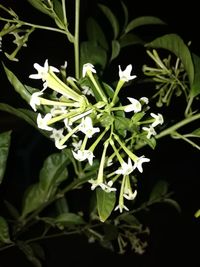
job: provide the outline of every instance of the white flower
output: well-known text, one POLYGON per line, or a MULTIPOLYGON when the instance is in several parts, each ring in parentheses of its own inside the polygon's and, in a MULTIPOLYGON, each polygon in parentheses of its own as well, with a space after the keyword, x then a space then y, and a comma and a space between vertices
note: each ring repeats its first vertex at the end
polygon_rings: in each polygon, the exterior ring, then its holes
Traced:
POLYGON ((136 198, 137 194, 137 190, 134 191, 134 193, 132 192, 133 191, 128 188, 126 188, 125 193, 124 191, 123 197, 127 199, 128 200, 134 200, 136 198))
MULTIPOLYGON (((72 123, 70 119, 69 118, 65 118, 63 121, 66 128, 69 133, 73 130, 72 129, 70 126, 72 126, 72 123)), ((73 134, 72 137, 77 137, 77 135, 73 134)))
POLYGON ((46 81, 46 80, 48 76, 48 72, 51 70, 53 72, 58 72, 60 71, 56 68, 52 66, 50 66, 48 65, 48 61, 46 58, 44 65, 44 67, 40 66, 38 63, 34 63, 34 67, 38 72, 37 74, 33 74, 29 76, 29 78, 36 79, 42 79, 42 81, 46 81))
POLYGON ((64 139, 63 131, 65 130, 63 128, 58 130, 57 129, 53 129, 52 133, 50 137, 51 138, 55 140, 56 141, 60 141, 63 137, 64 139))
POLYGON ((50 111, 52 115, 52 116, 56 116, 61 114, 65 114, 68 113, 68 109, 67 111, 66 106, 54 106, 50 111))
POLYGON ((108 167, 114 164, 113 163, 113 162, 112 158, 108 158, 106 162, 106 167, 108 167))
POLYGON ((146 97, 141 97, 139 100, 144 103, 147 104, 149 103, 149 99, 146 97))
POLYGON ((131 76, 132 66, 130 63, 123 72, 121 69, 121 67, 119 64, 119 74, 120 80, 122 80, 126 82, 128 82, 128 81, 136 78, 136 75, 131 76))
POLYGON ((85 134, 88 138, 91 138, 94 134, 95 133, 100 131, 99 127, 93 127, 92 123, 92 119, 88 116, 84 118, 83 117, 81 124, 79 126, 79 130, 85 134))
POLYGON ((143 127, 141 128, 145 131, 147 131, 147 138, 150 139, 152 135, 156 135, 156 131, 155 130, 152 126, 151 124, 149 128, 147 127, 143 127))
POLYGON ((116 206, 114 210, 115 211, 119 209, 120 213, 124 212, 123 211, 124 208, 127 212, 128 211, 130 210, 123 204, 118 203, 120 204, 116 206))
POLYGON ((37 122, 38 128, 49 131, 52 131, 53 129, 54 128, 50 127, 47 125, 49 121, 52 117, 53 116, 49 113, 48 113, 42 118, 41 114, 39 113, 37 117, 37 122))
POLYGON ((130 158, 128 158, 128 164, 125 162, 124 161, 121 165, 121 168, 120 168, 114 172, 117 174, 128 175, 134 170, 134 166, 133 166, 130 158))
POLYGON ((56 148, 60 149, 61 150, 67 147, 67 145, 62 145, 60 144, 60 140, 56 139, 58 140, 55 140, 55 144, 56 148))
POLYGON ((73 151, 72 151, 74 158, 78 160, 79 161, 83 161, 87 159, 90 165, 94 164, 93 163, 93 157, 94 157, 93 153, 89 150, 78 150, 77 153, 73 151))
POLYGON ((30 105, 33 109, 35 112, 37 110, 36 105, 40 105, 40 101, 39 96, 41 96, 43 93, 43 91, 41 91, 33 93, 30 99, 30 105))
POLYGON ((101 189, 108 193, 114 191, 118 190, 117 189, 112 187, 113 186, 108 183, 107 184, 102 182, 99 182, 97 178, 97 180, 92 179, 91 178, 88 182, 92 184, 91 186, 91 190, 95 190, 94 189, 99 186, 100 188, 101 186, 101 189))
POLYGON ((154 118, 155 118, 155 120, 152 124, 152 127, 155 127, 160 124, 162 125, 164 121, 162 114, 158 113, 157 115, 153 113, 149 114, 154 118))
POLYGON ((145 156, 140 156, 142 157, 138 157, 136 161, 134 163, 134 169, 137 168, 142 174, 143 170, 142 165, 144 162, 148 162, 151 160, 149 158, 145 158, 145 156))
POLYGON ((72 145, 74 147, 74 151, 78 151, 80 148, 82 144, 82 140, 79 140, 79 142, 73 142, 72 145))
POLYGON ((142 107, 141 103, 137 100, 133 98, 129 97, 128 96, 128 100, 132 103, 128 105, 126 105, 124 110, 125 112, 129 112, 134 111, 136 113, 141 111, 142 107))
POLYGON ((89 86, 82 86, 83 91, 81 92, 85 95, 90 95, 94 96, 94 94, 89 86))
POLYGON ((83 65, 82 76, 85 77, 86 73, 88 72, 86 71, 91 71, 92 73, 96 73, 96 71, 94 67, 95 66, 90 63, 87 63, 83 65))

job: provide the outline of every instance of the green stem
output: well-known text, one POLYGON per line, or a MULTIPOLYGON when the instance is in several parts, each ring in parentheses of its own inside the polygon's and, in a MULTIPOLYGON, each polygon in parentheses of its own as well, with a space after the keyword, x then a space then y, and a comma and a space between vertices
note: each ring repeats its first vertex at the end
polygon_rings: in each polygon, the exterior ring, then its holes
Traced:
POLYGON ((200 113, 199 113, 195 115, 194 115, 183 120, 168 128, 164 130, 160 133, 157 136, 156 134, 156 139, 159 139, 174 132, 178 129, 188 124, 189 123, 198 119, 200 119, 200 113))
POLYGON ((67 26, 67 20, 66 11, 66 7, 65 0, 62 0, 62 5, 63 15, 64 21, 64 25, 67 26))
POLYGON ((52 31, 57 32, 68 35, 70 36, 69 40, 71 43, 73 39, 74 39, 72 35, 67 31, 52 27, 42 25, 32 24, 34 23, 29 23, 24 21, 18 20, 15 21, 11 19, 7 19, 0 17, 0 20, 12 23, 15 23, 21 25, 28 26, 40 29, 52 31))
POLYGON ((181 139, 187 142, 191 145, 199 150, 200 150, 200 146, 199 146, 194 142, 189 139, 183 135, 179 134, 178 132, 174 132, 172 136, 172 137, 181 139))
POLYGON ((80 68, 79 64, 80 66, 79 57, 79 30, 80 14, 80 0, 76 0, 75 3, 75 26, 74 43, 74 48, 75 64, 75 75, 76 79, 79 79, 80 74, 79 72, 80 68))
POLYGON ((190 96, 189 98, 185 112, 185 116, 188 116, 191 106, 193 102, 193 98, 194 100, 193 96, 190 96))

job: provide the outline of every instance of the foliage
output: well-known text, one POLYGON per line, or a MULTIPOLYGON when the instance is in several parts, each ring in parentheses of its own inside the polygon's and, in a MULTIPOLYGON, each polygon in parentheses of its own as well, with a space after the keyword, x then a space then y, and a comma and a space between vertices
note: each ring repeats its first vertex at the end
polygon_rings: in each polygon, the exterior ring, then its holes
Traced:
MULTIPOLYGON (((158 26, 165 27, 166 23, 157 17, 143 16, 130 20, 126 5, 122 1, 121 6, 124 20, 122 24, 109 6, 99 4, 98 8, 103 18, 106 19, 112 31, 110 35, 106 35, 102 23, 93 17, 87 18, 85 41, 79 40, 80 12, 80 0, 75 1, 75 19, 74 31, 71 30, 69 15, 66 8, 67 0, 50 0, 46 1, 36 0, 28 0, 32 7, 51 19, 55 26, 32 23, 23 20, 10 8, 0 4, 0 11, 4 14, 0 18, 1 26, 2 52, 9 61, 19 61, 21 49, 29 44, 31 36, 38 30, 50 31, 52 34, 61 33, 73 47, 74 59, 70 64, 75 66, 72 76, 68 76, 67 63, 57 68, 49 65, 48 59, 44 63, 44 67, 35 62, 34 67, 38 73, 30 75, 30 79, 42 79, 43 88, 25 84, 8 66, 5 59, 2 65, 9 82, 22 99, 28 108, 19 108, 6 103, 0 103, 0 110, 14 115, 24 120, 53 142, 58 151, 48 156, 40 170, 38 179, 27 187, 22 198, 21 212, 12 203, 5 201, 9 216, 0 216, 0 251, 14 246, 18 247, 35 266, 42 266, 43 257, 37 253, 41 240, 59 236, 63 236, 77 233, 85 235, 90 242, 97 241, 103 246, 114 250, 117 242, 119 253, 124 253, 129 247, 141 255, 145 250, 150 229, 139 218, 138 213, 149 212, 152 205, 163 203, 170 205, 180 212, 179 204, 173 199, 168 183, 163 180, 158 181, 152 189, 150 195, 145 197, 143 203, 137 203, 138 188, 142 181, 143 165, 150 161, 143 153, 144 146, 156 151, 159 139, 167 136, 185 141, 199 151, 200 129, 191 123, 200 119, 200 110, 195 104, 199 102, 200 87, 199 56, 191 52, 189 47, 178 34, 166 34, 149 41, 135 30, 141 27, 158 26), (120 65, 118 75, 114 75, 114 80, 104 80, 111 67, 119 60, 124 49, 135 49, 136 45, 141 46, 147 53, 149 63, 143 62, 143 81, 153 85, 153 93, 149 98, 142 96, 138 100, 131 95, 123 98, 123 93, 134 87, 136 76, 132 74, 132 63, 125 68, 120 65), (69 210, 68 192, 81 190, 90 196, 90 204, 86 212, 69 210), (165 120, 165 108, 170 108, 177 98, 184 98, 184 109, 180 111, 180 121, 165 120), (15 49, 9 54, 4 45, 4 39, 12 36, 15 49), (27 239, 25 233, 38 224, 42 232, 38 236, 30 235, 27 239), (158 114, 151 111, 155 98, 158 114), (191 124, 190 132, 185 132, 184 126, 191 124)), ((5 173, 11 138, 11 131, 0 133, 0 182, 2 182, 5 173)), ((194 216, 199 217, 199 210, 194 216)))

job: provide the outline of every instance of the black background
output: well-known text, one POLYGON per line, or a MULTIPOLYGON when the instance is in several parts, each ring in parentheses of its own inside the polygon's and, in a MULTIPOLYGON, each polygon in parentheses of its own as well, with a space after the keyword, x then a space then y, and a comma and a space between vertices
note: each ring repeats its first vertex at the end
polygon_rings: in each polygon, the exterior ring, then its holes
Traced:
MULTIPOLYGON (((155 266, 200 266, 199 259, 199 220, 194 218, 195 211, 200 208, 199 193, 200 188, 199 177, 199 152, 182 142, 166 138, 160 140, 155 152, 150 150, 144 151, 151 159, 151 163, 145 169, 142 179, 141 191, 145 196, 139 196, 142 200, 149 193, 154 183, 161 178, 170 183, 170 188, 174 193, 174 199, 178 201, 182 209, 181 215, 172 208, 160 204, 152 208, 150 213, 144 218, 151 231, 149 245, 144 255, 140 256, 129 252, 124 255, 119 255, 102 248, 97 244, 88 244, 87 240, 79 236, 51 240, 42 243, 46 254, 46 260, 44 267, 87 265, 87 266, 102 265, 124 265, 129 264, 136 267, 155 266)), ((21 195, 29 183, 34 182, 45 158, 50 153, 56 151, 53 145, 23 121, 11 115, 0 112, 0 132, 12 129, 12 145, 4 182, 1 186, 1 201, 5 198, 11 199, 20 207, 21 195)), ((191 1, 186 3, 175 1, 127 1, 131 18, 146 15, 152 15, 157 16, 169 24, 165 31, 178 33, 186 42, 192 41, 191 47, 192 51, 200 55, 200 42, 199 37, 200 27, 197 5, 191 1)), ((59 66, 66 60, 72 62, 73 58, 66 46, 63 37, 58 34, 54 35, 39 31, 31 37, 29 46, 19 53, 20 62, 11 64, 2 56, 12 70, 27 83, 29 74, 33 73, 33 62, 42 64, 47 57, 51 65, 59 66)), ((0 1, 0 2, 16 9, 21 16, 28 20, 34 19, 35 21, 51 23, 49 19, 31 8, 26 1, 9 1, 0 1)), ((22 253, 14 248, 0 253, 0 267, 11 267, 15 265, 23 267, 31 266, 22 253)), ((13 90, 1 69, 1 81, 0 98, 1 102, 7 102, 17 107, 26 106, 20 98, 13 90)), ((82 9, 81 14, 82 26, 81 39, 85 38, 84 25, 85 19, 91 14, 97 16, 96 5, 97 1, 81 0, 82 9)), ((141 59, 136 52, 132 51, 122 54, 121 60, 125 63, 133 63, 139 70, 141 59)), ((149 28, 149 30, 143 30, 147 39, 164 30, 159 28, 149 28)), ((118 1, 100 1, 112 7, 120 17, 120 10, 118 1)), ((173 115, 178 117, 179 106, 173 105, 173 115)), ((72 0, 67 5, 69 11, 73 4, 72 0)), ((69 72, 73 70, 73 65, 68 65, 69 72)))

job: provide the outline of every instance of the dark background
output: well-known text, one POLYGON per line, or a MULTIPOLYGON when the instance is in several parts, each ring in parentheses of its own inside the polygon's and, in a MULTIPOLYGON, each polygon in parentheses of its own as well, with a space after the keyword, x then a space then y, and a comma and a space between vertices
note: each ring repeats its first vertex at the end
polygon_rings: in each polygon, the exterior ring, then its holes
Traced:
MULTIPOLYGON (((171 207, 162 204, 152 207, 151 212, 144 218, 151 231, 148 247, 144 255, 137 255, 133 252, 122 255, 108 251, 97 244, 89 244, 85 238, 78 236, 47 241, 42 243, 46 254, 46 262, 43 267, 87 265, 87 266, 111 264, 128 265, 139 267, 152 266, 200 266, 199 259, 199 220, 194 218, 194 213, 200 206, 199 192, 200 188, 198 167, 199 161, 199 152, 183 142, 165 138, 159 141, 156 151, 146 150, 144 154, 151 158, 151 163, 145 168, 142 179, 141 191, 145 196, 138 196, 143 199, 150 191, 157 180, 163 179, 170 183, 170 188, 174 193, 173 197, 180 205, 182 209, 181 215, 171 207)), ((41 167, 44 159, 52 152, 56 151, 52 143, 23 121, 2 111, 0 117, 0 132, 12 129, 12 144, 8 162, 8 166, 3 184, 0 189, 0 199, 11 199, 20 208, 21 195, 28 184, 37 180, 38 171, 41 167)), ((172 32, 179 34, 186 42, 192 41, 191 47, 192 51, 200 55, 199 20, 197 5, 191 1, 186 3, 174 1, 136 1, 128 0, 124 1, 128 6, 131 18, 146 15, 157 16, 168 24, 166 29, 155 27, 141 30, 147 39, 151 39, 153 35, 158 36, 159 33, 172 32)), ((2 54, 1 56, 8 65, 25 83, 29 82, 28 75, 33 73, 33 63, 37 62, 41 64, 48 58, 51 65, 58 66, 68 59, 68 71, 73 72, 73 59, 70 46, 66 48, 63 37, 58 34, 52 35, 47 32, 36 31, 30 38, 30 44, 19 53, 19 63, 9 63, 2 54)), ((40 22, 51 23, 48 17, 31 8, 25 0, 15 1, 0 1, 1 4, 13 7, 23 18, 30 21, 34 20, 40 22)), ((27 107, 9 84, 6 77, 1 68, 0 85, 0 101, 8 103, 16 107, 27 107)), ((14 248, 0 253, 0 267, 11 267, 15 264, 22 267, 27 267, 31 266, 22 253, 14 248)), ((86 18, 91 15, 99 16, 96 8, 97 0, 81 0, 82 9, 81 14, 82 25, 81 38, 85 38, 84 26, 86 18)), ((123 53, 120 60, 125 64, 130 63, 135 64, 135 72, 139 71, 143 52, 139 48, 123 53)), ((118 1, 98 1, 112 7, 114 12, 120 16, 120 6, 118 1)), ((178 117, 179 105, 173 105, 172 114, 178 117)), ((68 11, 74 5, 72 0, 67 3, 68 11)), ((6 45, 5 50, 10 49, 6 45)), ((106 25, 106 21, 101 22, 106 25)), ((135 93, 140 96, 139 92, 135 93)))

